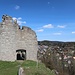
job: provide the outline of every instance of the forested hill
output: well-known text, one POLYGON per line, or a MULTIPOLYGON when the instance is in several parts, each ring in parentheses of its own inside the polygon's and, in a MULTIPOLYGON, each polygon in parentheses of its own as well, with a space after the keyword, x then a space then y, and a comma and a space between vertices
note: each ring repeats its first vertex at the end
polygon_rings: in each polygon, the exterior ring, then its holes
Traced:
POLYGON ((48 46, 53 45, 51 46, 60 45, 75 45, 75 42, 68 42, 56 41, 51 41, 45 40, 43 41, 38 41, 38 45, 46 45, 48 46))

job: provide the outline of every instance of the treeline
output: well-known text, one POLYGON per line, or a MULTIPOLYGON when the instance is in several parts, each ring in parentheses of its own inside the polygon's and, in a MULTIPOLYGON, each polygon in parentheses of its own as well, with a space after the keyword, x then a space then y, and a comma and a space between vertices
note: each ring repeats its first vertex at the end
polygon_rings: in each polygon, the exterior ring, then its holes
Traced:
POLYGON ((53 46, 58 45, 59 46, 68 45, 72 46, 70 45, 75 45, 75 42, 68 42, 56 41, 51 41, 45 40, 43 41, 38 41, 38 45, 44 45, 51 46, 52 45, 53 46))

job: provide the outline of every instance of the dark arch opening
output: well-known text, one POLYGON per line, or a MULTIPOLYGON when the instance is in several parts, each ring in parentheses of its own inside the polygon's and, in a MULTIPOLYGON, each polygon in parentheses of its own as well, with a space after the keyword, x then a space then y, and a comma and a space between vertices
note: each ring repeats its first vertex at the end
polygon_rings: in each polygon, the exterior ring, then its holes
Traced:
POLYGON ((19 50, 16 50, 17 55, 16 58, 18 60, 26 60, 26 50, 22 49, 17 49, 19 50))

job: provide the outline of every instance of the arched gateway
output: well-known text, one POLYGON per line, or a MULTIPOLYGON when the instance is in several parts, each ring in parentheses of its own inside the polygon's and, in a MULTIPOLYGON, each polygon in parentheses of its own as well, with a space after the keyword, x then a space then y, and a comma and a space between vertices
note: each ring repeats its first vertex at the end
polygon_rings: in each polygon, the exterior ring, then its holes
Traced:
POLYGON ((22 49, 18 49, 17 51, 16 49, 16 60, 26 60, 26 50, 22 49))

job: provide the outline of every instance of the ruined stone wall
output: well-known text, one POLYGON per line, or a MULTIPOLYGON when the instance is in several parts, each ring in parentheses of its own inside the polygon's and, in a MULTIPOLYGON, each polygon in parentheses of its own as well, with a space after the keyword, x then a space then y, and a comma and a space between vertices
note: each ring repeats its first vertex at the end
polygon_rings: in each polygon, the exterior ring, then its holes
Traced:
POLYGON ((23 29, 19 29, 17 32, 18 36, 17 35, 18 40, 17 41, 17 46, 15 46, 19 49, 25 49, 27 54, 27 59, 30 60, 31 59, 36 60, 37 58, 37 41, 35 32, 28 27, 23 27, 23 29), (18 37, 19 37, 20 38, 18 38, 18 37))
POLYGON ((8 16, 7 19, 5 16, 5 18, 0 25, 0 60, 7 61, 15 61, 16 59, 16 50, 21 49, 27 50, 26 51, 26 56, 27 54, 26 59, 29 60, 35 60, 36 62, 37 58, 37 49, 38 51, 37 43, 37 39, 36 34, 31 28, 27 27, 22 27, 22 29, 19 28, 18 24, 13 22, 11 17, 8 16))
POLYGON ((15 44, 15 40, 16 36, 15 38, 15 32, 12 20, 13 19, 9 17, 3 21, 2 22, 0 26, 0 33, 1 31, 0 38, 0 60, 8 61, 12 61, 10 60, 14 61, 16 59, 15 50, 14 50, 16 45, 15 44))

